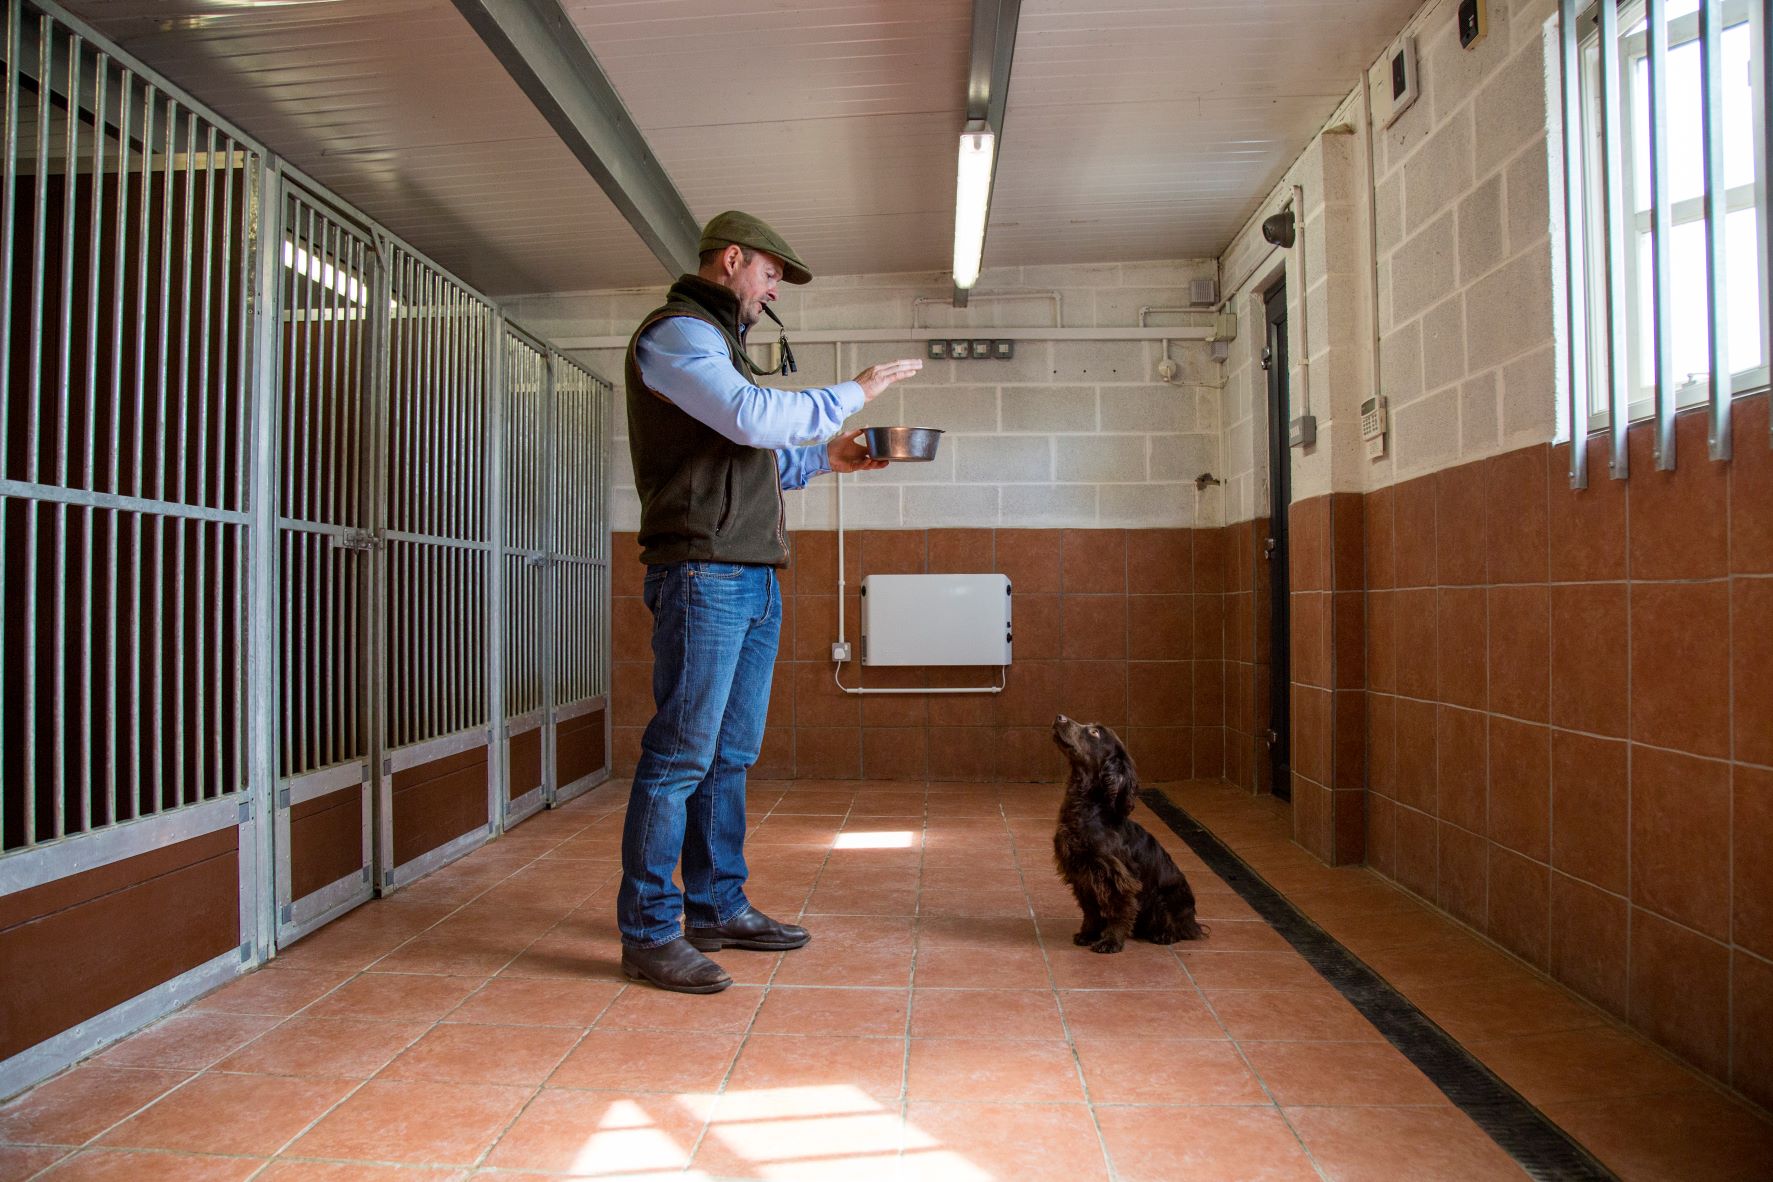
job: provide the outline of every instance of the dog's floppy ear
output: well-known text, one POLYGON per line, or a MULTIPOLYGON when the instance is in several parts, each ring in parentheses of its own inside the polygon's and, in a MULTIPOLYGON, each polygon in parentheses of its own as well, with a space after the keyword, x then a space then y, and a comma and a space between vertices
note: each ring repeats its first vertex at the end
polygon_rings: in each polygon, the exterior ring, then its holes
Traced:
POLYGON ((1117 742, 1103 761, 1100 774, 1103 782, 1104 792, 1111 812, 1118 817, 1125 818, 1131 814, 1139 784, 1135 769, 1123 746, 1117 742))

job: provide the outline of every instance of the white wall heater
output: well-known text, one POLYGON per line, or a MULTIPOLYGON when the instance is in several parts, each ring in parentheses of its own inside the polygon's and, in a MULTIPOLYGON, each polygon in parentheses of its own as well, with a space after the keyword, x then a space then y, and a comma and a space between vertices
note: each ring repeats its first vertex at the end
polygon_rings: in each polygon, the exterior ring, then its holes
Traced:
POLYGON ((1012 660, 1011 589, 1008 577, 1000 574, 946 574, 938 575, 870 575, 862 581, 862 663, 871 666, 1009 666, 1012 660))

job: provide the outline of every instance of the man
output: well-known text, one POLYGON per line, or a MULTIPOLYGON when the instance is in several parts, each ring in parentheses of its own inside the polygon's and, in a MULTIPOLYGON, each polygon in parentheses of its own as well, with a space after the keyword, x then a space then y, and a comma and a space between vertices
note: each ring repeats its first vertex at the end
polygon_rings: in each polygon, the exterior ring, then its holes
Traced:
POLYGON ((635 332, 626 357, 626 401, 631 452, 640 502, 645 601, 654 618, 654 717, 645 730, 625 821, 622 882, 617 901, 624 976, 683 993, 713 993, 730 986, 731 978, 703 952, 729 948, 787 951, 811 938, 802 927, 778 922, 749 906, 744 891, 745 776, 760 752, 782 614, 775 569, 789 562, 781 490, 802 488, 814 474, 879 469, 857 432, 840 433, 843 422, 888 387, 922 368, 918 360, 878 364, 831 388, 792 392, 758 386, 743 342, 781 282, 807 284, 812 273, 773 229, 750 215, 727 211, 713 219, 702 232, 699 273, 682 276, 635 332), (672 878, 681 858, 683 892, 672 878))

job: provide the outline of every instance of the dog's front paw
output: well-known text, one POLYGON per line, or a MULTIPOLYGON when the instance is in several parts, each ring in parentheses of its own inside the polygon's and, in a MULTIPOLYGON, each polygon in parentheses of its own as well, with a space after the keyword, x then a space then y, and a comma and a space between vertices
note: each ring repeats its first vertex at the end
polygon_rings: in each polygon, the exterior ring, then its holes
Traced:
POLYGON ((1075 933, 1073 937, 1074 944, 1078 946, 1090 946, 1100 938, 1100 933, 1086 929, 1075 933))
POLYGON ((1113 935, 1105 935, 1089 945, 1091 951, 1103 954, 1111 954, 1120 952, 1124 947, 1124 939, 1113 935))

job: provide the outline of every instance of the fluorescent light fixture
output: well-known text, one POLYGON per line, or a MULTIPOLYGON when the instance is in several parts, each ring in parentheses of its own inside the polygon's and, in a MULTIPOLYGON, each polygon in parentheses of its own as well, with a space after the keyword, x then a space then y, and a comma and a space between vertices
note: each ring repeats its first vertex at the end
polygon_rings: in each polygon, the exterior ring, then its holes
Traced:
POLYGON ((955 287, 963 289, 971 288, 979 278, 995 151, 995 135, 981 119, 968 123, 959 140, 953 271, 955 287))

